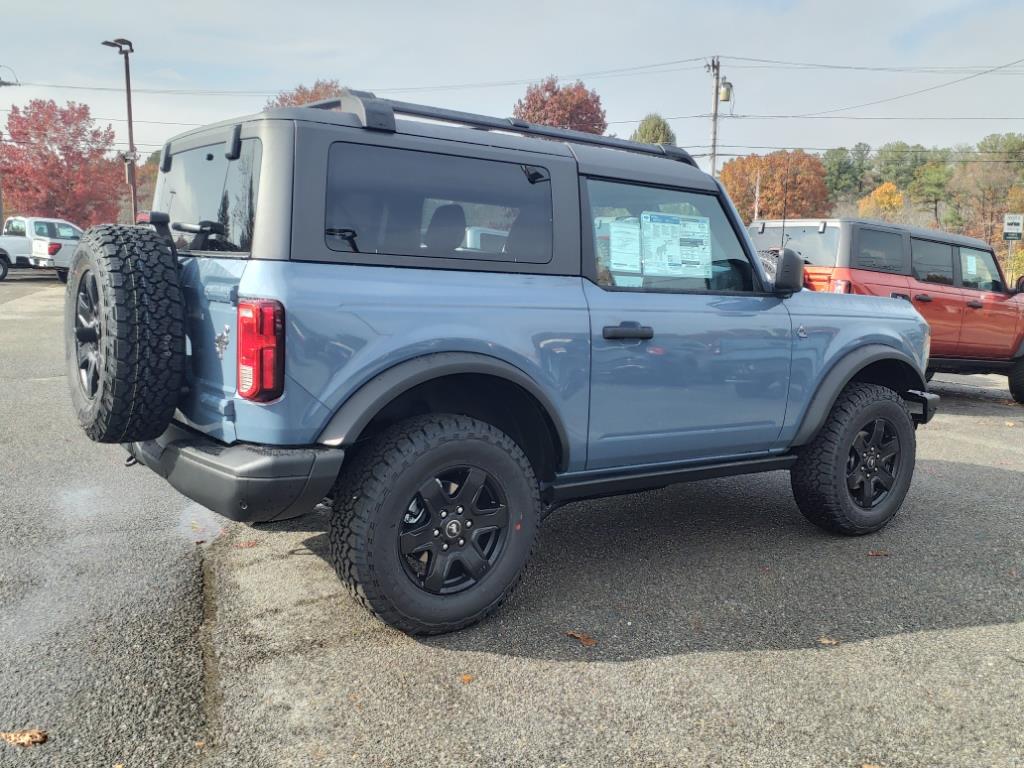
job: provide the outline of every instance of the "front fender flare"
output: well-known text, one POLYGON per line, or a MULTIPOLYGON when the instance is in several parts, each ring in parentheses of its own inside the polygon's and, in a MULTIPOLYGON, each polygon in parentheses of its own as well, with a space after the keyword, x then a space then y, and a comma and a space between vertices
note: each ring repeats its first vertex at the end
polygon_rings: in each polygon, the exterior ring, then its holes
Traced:
POLYGON ((423 355, 400 363, 376 375, 345 400, 317 438, 318 443, 331 446, 351 445, 374 417, 398 396, 418 385, 448 375, 471 373, 496 376, 519 386, 537 400, 554 426, 561 449, 561 471, 568 465, 570 444, 564 425, 553 402, 526 372, 502 360, 484 354, 464 352, 450 352, 423 355))
POLYGON ((915 390, 926 391, 925 379, 914 360, 908 355, 897 348, 879 344, 871 344, 854 350, 840 358, 832 367, 822 380, 804 414, 796 435, 791 444, 794 448, 810 442, 824 424, 834 404, 842 390, 861 370, 874 363, 884 360, 894 360, 906 365, 914 373, 914 385, 910 387, 902 387, 900 392, 915 390))

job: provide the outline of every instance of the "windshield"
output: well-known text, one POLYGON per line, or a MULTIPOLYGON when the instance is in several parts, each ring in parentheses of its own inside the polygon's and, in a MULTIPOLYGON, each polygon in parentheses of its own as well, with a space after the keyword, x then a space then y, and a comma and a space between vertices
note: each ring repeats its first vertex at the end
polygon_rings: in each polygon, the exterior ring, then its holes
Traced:
POLYGON ((170 170, 160 174, 154 198, 153 210, 165 213, 170 217, 176 248, 186 251, 220 251, 247 252, 251 249, 258 189, 262 146, 258 138, 242 140, 240 156, 234 160, 226 159, 223 143, 176 153, 173 157, 170 170), (199 231, 199 222, 211 223, 199 231))
POLYGON ((839 226, 827 225, 824 232, 820 232, 820 225, 786 225, 784 233, 781 224, 771 224, 765 226, 764 232, 758 232, 760 225, 750 226, 750 236, 759 252, 777 250, 781 247, 789 248, 802 258, 806 265, 828 267, 835 267, 837 262, 839 237, 839 226))

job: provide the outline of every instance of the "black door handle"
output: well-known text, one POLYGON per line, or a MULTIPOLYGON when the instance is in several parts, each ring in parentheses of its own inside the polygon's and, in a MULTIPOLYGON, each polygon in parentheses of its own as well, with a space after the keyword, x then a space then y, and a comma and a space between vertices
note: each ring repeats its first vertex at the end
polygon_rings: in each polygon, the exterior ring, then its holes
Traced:
POLYGON ((915 301, 927 303, 933 301, 932 297, 927 294, 919 294, 914 297, 915 301))
POLYGON ((608 339, 633 339, 648 340, 653 338, 654 332, 652 327, 648 326, 644 326, 635 322, 627 321, 615 326, 605 326, 603 329, 603 338, 608 339))
POLYGON ((910 301, 910 296, 907 294, 896 292, 892 292, 889 297, 896 299, 900 299, 910 301))
POLYGON ((967 302, 967 306, 976 309, 980 309, 984 307, 983 303, 979 300, 972 300, 967 302))

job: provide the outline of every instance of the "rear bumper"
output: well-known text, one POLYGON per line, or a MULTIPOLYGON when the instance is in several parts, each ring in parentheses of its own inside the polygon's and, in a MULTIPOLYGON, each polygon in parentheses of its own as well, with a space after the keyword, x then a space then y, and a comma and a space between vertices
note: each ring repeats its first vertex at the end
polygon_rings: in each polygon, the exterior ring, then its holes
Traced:
POLYGON ((230 519, 245 522, 262 522, 293 517, 309 511, 328 494, 336 479, 344 458, 344 450, 317 446, 290 448, 245 444, 226 445, 173 423, 162 435, 154 440, 123 445, 140 462, 164 478, 176 489, 189 498, 230 519))
POLYGON ((932 419, 938 409, 940 397, 936 393, 913 391, 904 393, 903 397, 906 401, 920 407, 920 411, 912 409, 911 414, 913 419, 916 424, 926 424, 932 419))

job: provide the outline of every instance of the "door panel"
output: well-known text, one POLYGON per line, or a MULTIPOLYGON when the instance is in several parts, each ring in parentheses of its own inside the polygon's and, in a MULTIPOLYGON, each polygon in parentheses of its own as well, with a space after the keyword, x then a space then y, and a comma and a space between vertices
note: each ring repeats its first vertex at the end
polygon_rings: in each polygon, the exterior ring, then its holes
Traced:
POLYGON ((589 469, 683 460, 710 459, 766 451, 777 440, 786 413, 792 346, 791 321, 781 299, 759 296, 608 291, 585 280, 585 292, 591 312, 592 361, 589 469), (617 329, 625 323, 625 328, 651 327, 652 338, 605 338, 605 327, 617 329))
POLYGON ((916 238, 911 238, 911 257, 912 275, 909 281, 909 289, 912 303, 929 324, 932 339, 931 354, 938 357, 956 356, 966 300, 961 289, 955 287, 954 247, 947 243, 916 238))
POLYGON ((1017 327, 1021 310, 1019 301, 1005 293, 1003 281, 991 252, 961 247, 959 257, 960 275, 965 304, 964 316, 958 349, 958 356, 986 359, 1009 359, 1017 348, 1017 327))

